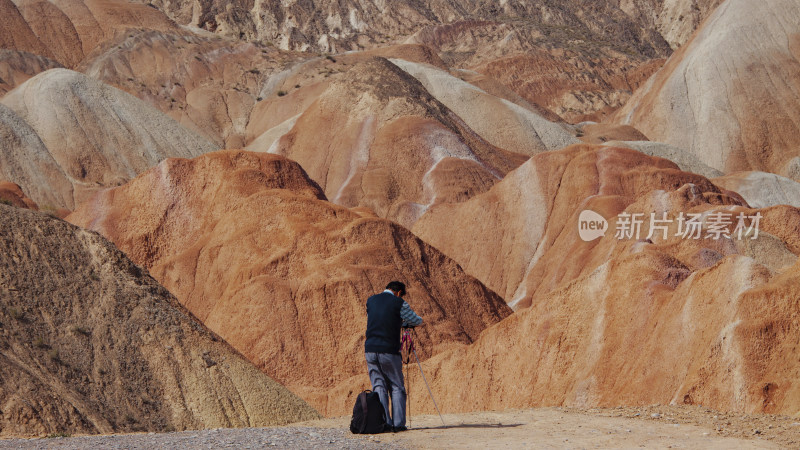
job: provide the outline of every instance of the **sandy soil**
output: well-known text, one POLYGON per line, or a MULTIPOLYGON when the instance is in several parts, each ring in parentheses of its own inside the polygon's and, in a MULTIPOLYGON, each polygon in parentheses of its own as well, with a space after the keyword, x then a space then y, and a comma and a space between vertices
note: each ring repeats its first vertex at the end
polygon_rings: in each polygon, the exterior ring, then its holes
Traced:
POLYGON ((696 406, 652 406, 582 409, 557 407, 444 415, 445 428, 437 415, 412 416, 409 421, 410 430, 402 433, 387 433, 376 435, 353 435, 348 431, 350 417, 332 418, 292 424, 282 427, 197 430, 168 433, 149 433, 33 439, 0 439, 0 448, 65 449, 104 448, 111 449, 150 448, 183 450, 187 448, 276 448, 299 449, 313 448, 354 449, 434 448, 438 449, 489 448, 564 448, 577 449, 600 448, 681 448, 726 449, 797 448, 800 441, 800 422, 795 418, 782 416, 727 414, 696 406))
MULTIPOLYGON (((800 422, 793 418, 782 416, 727 414, 696 406, 653 406, 637 408, 632 407, 581 409, 560 407, 444 415, 445 428, 438 415, 412 416, 409 421, 410 430, 402 433, 367 436, 357 438, 408 448, 593 448, 683 448, 728 449, 797 447, 800 442, 800 422)), ((348 426, 349 417, 310 421, 302 425, 326 428, 348 426)))

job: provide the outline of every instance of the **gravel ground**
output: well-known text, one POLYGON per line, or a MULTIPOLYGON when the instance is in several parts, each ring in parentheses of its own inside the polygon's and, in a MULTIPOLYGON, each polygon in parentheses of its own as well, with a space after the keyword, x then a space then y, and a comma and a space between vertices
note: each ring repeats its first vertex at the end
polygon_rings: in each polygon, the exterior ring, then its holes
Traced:
POLYGON ((225 448, 248 449, 278 448, 285 449, 333 448, 338 449, 463 449, 572 448, 626 448, 743 449, 800 448, 800 417, 757 414, 725 413, 700 406, 681 405, 677 406, 653 405, 638 407, 585 408, 554 407, 455 414, 444 414, 445 427, 438 415, 416 415, 409 418, 409 432, 356 436, 348 432, 349 417, 329 418, 294 424, 283 427, 201 430, 167 433, 152 433, 29 439, 0 439, 0 448, 119 449, 209 449, 225 448))
POLYGON ((201 430, 167 433, 158 433, 113 435, 0 440, 0 448, 43 449, 55 448, 62 449, 82 449, 91 448, 114 449, 214 449, 224 448, 251 449, 273 448, 290 449, 327 448, 360 450, 365 449, 398 449, 403 447, 382 442, 381 435, 367 436, 354 436, 347 430, 341 429, 306 427, 274 427, 272 428, 252 428, 201 430))

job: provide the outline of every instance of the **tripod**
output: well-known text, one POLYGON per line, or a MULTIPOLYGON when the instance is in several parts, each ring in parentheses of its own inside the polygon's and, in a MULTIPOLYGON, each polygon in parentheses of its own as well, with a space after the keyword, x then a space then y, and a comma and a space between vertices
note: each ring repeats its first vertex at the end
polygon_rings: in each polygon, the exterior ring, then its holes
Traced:
MULTIPOLYGON (((411 354, 413 353, 430 397, 439 415, 442 422, 442 425, 446 427, 444 420, 434 398, 426 378, 419 359, 417 355, 414 343, 414 337, 416 337, 416 333, 413 327, 404 327, 402 331, 402 348, 405 352, 406 356, 405 362, 406 368, 406 383, 410 385, 410 380, 408 376, 408 368, 411 354)), ((410 389, 407 388, 407 408, 408 412, 407 416, 410 417, 410 389)))

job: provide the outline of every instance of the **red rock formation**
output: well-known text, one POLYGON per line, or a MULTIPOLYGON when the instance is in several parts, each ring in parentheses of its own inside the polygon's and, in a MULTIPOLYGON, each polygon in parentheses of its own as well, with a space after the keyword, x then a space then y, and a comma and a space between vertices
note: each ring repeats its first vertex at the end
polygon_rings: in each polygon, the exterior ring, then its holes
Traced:
POLYGON ((532 158, 487 192, 460 204, 442 204, 429 210, 413 228, 414 233, 452 257, 470 273, 502 296, 516 308, 529 305, 534 296, 548 291, 564 281, 592 271, 606 260, 602 252, 587 254, 588 248, 575 241, 573 220, 588 201, 596 196, 620 199, 607 205, 599 213, 616 214, 615 205, 630 203, 640 196, 657 189, 674 189, 686 183, 694 183, 708 190, 716 189, 709 181, 698 175, 682 172, 670 161, 645 155, 629 149, 576 145, 560 151, 543 153, 532 158), (458 224, 456 231, 451 224, 458 224))
POLYGON ((492 146, 465 125, 463 120, 437 100, 413 77, 385 59, 377 58, 352 67, 345 78, 333 81, 327 88, 295 121, 288 132, 274 142, 269 151, 297 160, 315 181, 319 183, 331 201, 348 207, 367 206, 381 216, 409 226, 430 206, 441 202, 462 201, 489 188, 509 170, 520 164, 527 157, 492 146))
POLYGON ((8 204, 9 205, 28 209, 37 210, 39 209, 36 203, 25 195, 19 185, 6 181, 0 181, 0 203, 8 204))
POLYGON ((7 17, 0 26, 0 47, 24 51, 51 58, 72 69, 102 41, 112 38, 116 33, 129 28, 145 27, 155 30, 179 30, 178 26, 159 11, 146 5, 115 0, 57 0, 52 2, 40 0, 21 0, 15 4, 8 0, 3 0, 0 6, 4 12, 3 17, 7 17))
MULTIPOLYGON (((440 247, 473 273, 483 269, 489 284, 502 286, 529 270, 518 291, 521 305, 530 305, 485 331, 475 343, 432 358, 423 365, 440 407, 447 412, 548 405, 609 406, 622 404, 685 403, 732 411, 790 413, 800 407, 800 395, 795 382, 800 365, 793 356, 800 333, 792 324, 799 320, 795 301, 798 291, 800 210, 786 206, 750 210, 737 194, 721 190, 702 177, 680 171, 667 161, 615 148, 577 147, 536 156, 488 192, 447 210, 451 225, 446 233, 467 236, 460 247, 440 247), (578 234, 579 212, 592 209, 610 221, 605 235, 594 241, 584 242, 578 234), (623 212, 644 216, 640 240, 615 237, 623 212), (703 214, 704 227, 698 240, 677 235, 679 214, 703 214), (759 236, 745 233, 740 240, 734 232, 739 212, 750 217, 761 213, 759 236), (715 214, 729 214, 732 222, 722 228, 732 233, 731 238, 710 236, 715 214), (665 239, 660 230, 648 237, 651 213, 671 219, 665 239), (525 220, 542 228, 540 235, 532 235, 533 226, 519 226, 525 220), (521 258, 518 246, 531 249, 532 258, 521 258), (482 230, 497 230, 493 237, 483 237, 482 230), (456 252, 471 248, 461 259, 456 252)), ((413 409, 433 411, 420 378, 411 376, 413 409)), ((432 218, 449 206, 444 204, 428 213, 432 218)), ((435 223, 423 216, 417 228, 435 223)))
POLYGON ((364 370, 363 349, 366 297, 380 291, 393 278, 409 284, 409 303, 428 323, 421 331, 421 343, 435 352, 473 341, 483 329, 511 313, 499 297, 462 271, 457 264, 395 223, 325 202, 322 191, 297 164, 276 155, 224 150, 191 160, 169 159, 122 187, 102 191, 68 217, 69 221, 102 233, 167 286, 190 311, 258 366, 322 412, 328 413, 328 389, 364 370))

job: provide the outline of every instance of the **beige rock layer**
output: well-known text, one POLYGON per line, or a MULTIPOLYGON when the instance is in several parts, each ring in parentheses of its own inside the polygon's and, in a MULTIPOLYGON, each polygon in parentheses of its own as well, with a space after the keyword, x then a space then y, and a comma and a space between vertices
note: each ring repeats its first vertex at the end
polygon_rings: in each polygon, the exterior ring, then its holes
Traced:
POLYGON ((0 137, 3 143, 3 150, 0 154, 0 173, 2 177, 21 186, 25 192, 44 207, 70 206, 74 205, 73 190, 73 185, 37 134, 27 122, 6 106, 0 103, 0 137))
POLYGON ((768 171, 800 180, 800 119, 797 106, 800 99, 800 5, 790 0, 771 0, 767 7, 745 0, 728 0, 718 8, 690 42, 673 55, 661 71, 655 74, 613 118, 615 122, 633 125, 652 140, 663 142, 685 149, 696 156, 706 165, 725 172, 748 170, 768 171))
POLYGON ((712 180, 716 185, 739 193, 751 207, 762 208, 779 205, 787 205, 800 208, 800 183, 785 177, 766 172, 738 172, 718 177, 712 180))
POLYGON ((213 144, 198 136, 135 97, 78 73, 65 69, 52 69, 30 79, 2 98, 2 130, 12 144, 11 151, 3 153, 0 169, 3 178, 17 183, 42 206, 73 208, 99 188, 121 184, 170 156, 195 156, 214 149, 213 144))
POLYGON ((509 101, 495 96, 440 69, 399 59, 390 59, 393 63, 420 81, 427 91, 461 118, 475 132, 493 145, 513 152, 532 156, 541 151, 559 149, 578 142, 570 130, 562 124, 551 122, 534 111, 529 110, 509 101))
POLYGON ((685 150, 665 143, 659 142, 632 140, 623 141, 615 140, 610 140, 602 144, 606 146, 629 148, 648 155, 668 159, 677 165, 682 171, 695 173, 708 178, 720 177, 723 173, 719 170, 715 169, 703 163, 696 155, 685 150))
POLYGON ((276 425, 319 417, 311 407, 260 371, 188 313, 168 291, 102 237, 41 213, 0 205, 0 319, 0 410, 0 436, 42 436, 54 434, 114 433, 208 428, 276 425))

